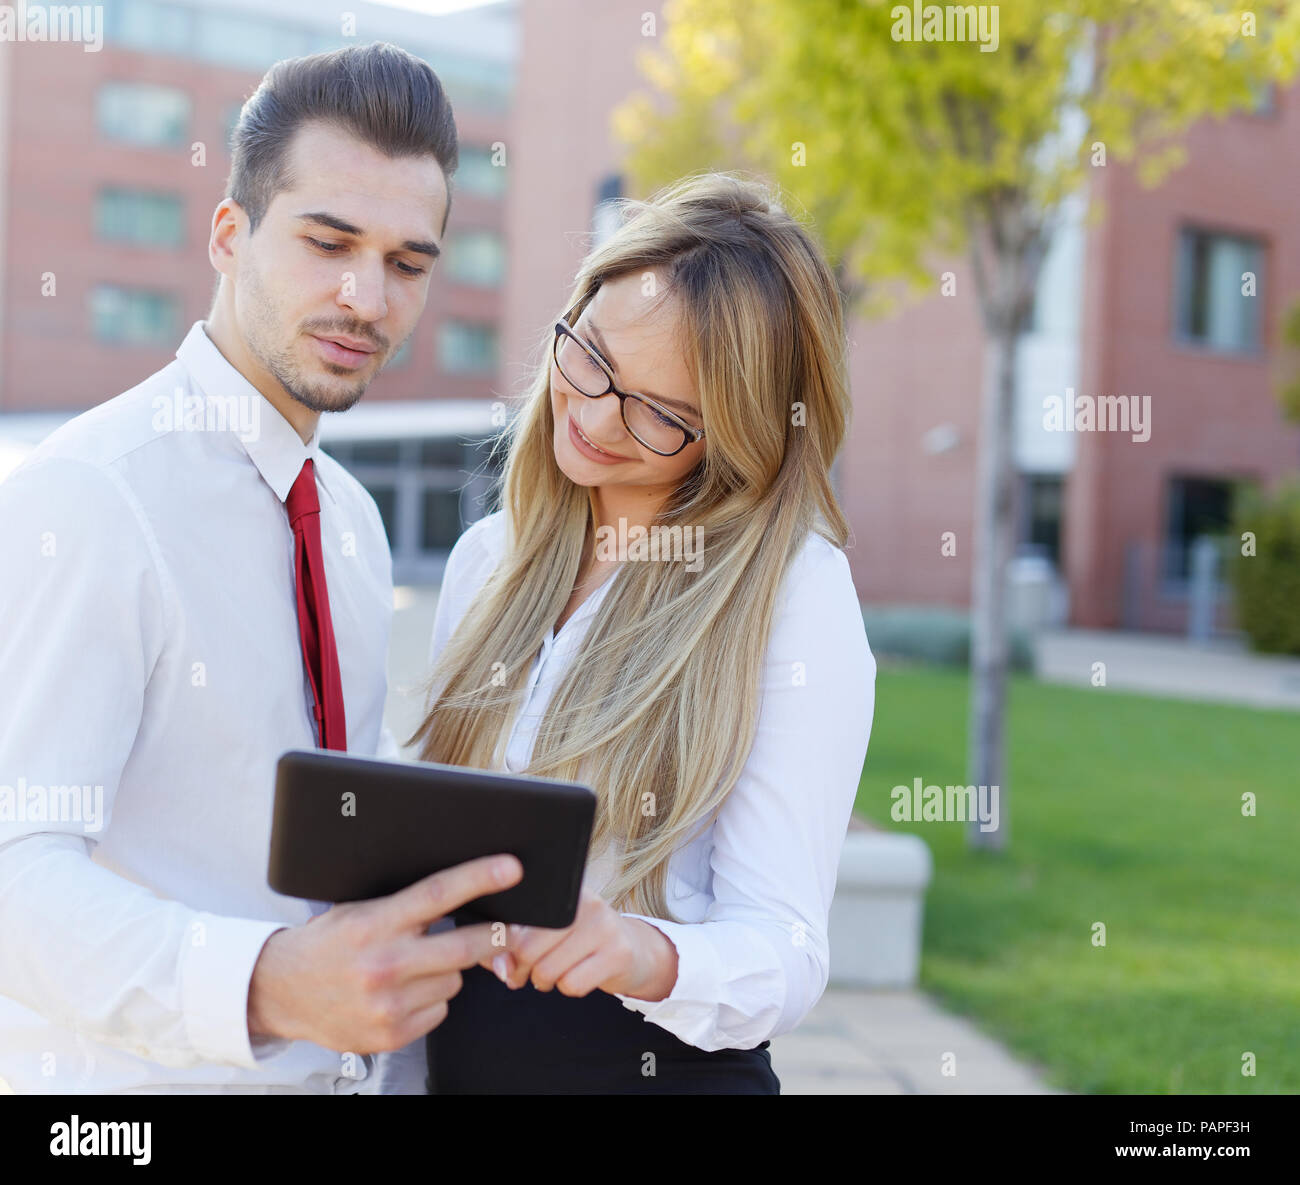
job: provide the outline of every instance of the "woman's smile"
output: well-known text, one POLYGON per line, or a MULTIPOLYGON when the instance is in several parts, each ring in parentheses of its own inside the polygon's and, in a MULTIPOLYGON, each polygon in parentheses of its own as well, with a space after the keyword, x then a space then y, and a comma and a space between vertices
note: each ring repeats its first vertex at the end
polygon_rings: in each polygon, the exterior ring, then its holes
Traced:
POLYGON ((589 440, 578 428, 573 418, 569 415, 568 419, 570 440, 580 454, 598 463, 607 464, 614 464, 621 463, 629 458, 618 456, 601 449, 589 440))

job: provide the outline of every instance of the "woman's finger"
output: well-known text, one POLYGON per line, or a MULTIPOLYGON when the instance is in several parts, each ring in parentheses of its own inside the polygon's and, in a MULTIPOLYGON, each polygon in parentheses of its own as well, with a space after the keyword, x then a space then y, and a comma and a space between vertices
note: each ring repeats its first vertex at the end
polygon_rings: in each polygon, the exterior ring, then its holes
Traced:
POLYGON ((600 896, 584 888, 581 892, 574 923, 569 927, 557 929, 511 925, 507 945, 514 957, 514 968, 507 981, 509 987, 515 988, 529 982, 535 965, 576 931, 585 931, 595 926, 598 932, 607 915, 613 912, 600 896))
POLYGON ((511 975, 515 970, 515 961, 513 955, 506 950, 497 952, 491 959, 489 967, 501 982, 509 985, 511 975))
POLYGON ((568 970, 555 982, 555 989, 564 995, 572 997, 583 997, 598 989, 618 973, 613 959, 606 951, 597 951, 568 970))
POLYGON ((550 991, 563 975, 602 947, 602 932, 595 927, 581 927, 575 929, 559 944, 533 965, 530 975, 531 982, 539 991, 550 991))
POLYGON ((508 986, 518 988, 529 981, 534 964, 544 957, 571 933, 573 929, 555 930, 532 928, 520 944, 509 946, 509 952, 513 957, 513 966, 509 971, 508 986))

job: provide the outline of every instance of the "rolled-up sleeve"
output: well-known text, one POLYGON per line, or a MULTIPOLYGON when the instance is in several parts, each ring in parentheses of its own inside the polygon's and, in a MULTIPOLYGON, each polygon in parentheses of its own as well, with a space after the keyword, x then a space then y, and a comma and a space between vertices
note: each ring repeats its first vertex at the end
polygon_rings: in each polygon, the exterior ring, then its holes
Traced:
POLYGON ((765 661, 760 712, 753 744, 742 772, 715 819, 711 860, 713 902, 700 922, 676 922, 630 913, 657 928, 675 944, 678 961, 677 980, 666 999, 651 1002, 618 995, 625 1004, 687 1043, 702 1049, 749 1048, 796 1028, 821 997, 829 977, 828 920, 840 856, 867 751, 873 717, 876 664, 865 634, 861 611, 844 552, 820 542, 792 566, 773 627, 765 661))
POLYGON ((131 493, 115 474, 79 460, 51 459, 24 466, 0 486, 0 754, 0 992, 53 1021, 93 1039, 171 1067, 217 1062, 250 1068, 286 1044, 273 1040, 254 1050, 247 1029, 247 989, 260 949, 279 923, 216 916, 164 899, 92 862, 89 854, 110 826, 123 772, 140 728, 149 678, 164 647, 171 608, 165 571, 131 493))

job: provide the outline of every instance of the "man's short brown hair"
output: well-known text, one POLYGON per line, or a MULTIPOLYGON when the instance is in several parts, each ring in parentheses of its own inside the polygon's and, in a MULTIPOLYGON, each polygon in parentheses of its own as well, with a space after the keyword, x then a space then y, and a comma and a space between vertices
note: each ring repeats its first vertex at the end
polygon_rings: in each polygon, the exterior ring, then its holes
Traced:
POLYGON ((427 63, 390 42, 374 43, 276 62, 244 105, 231 136, 232 163, 227 192, 247 213, 251 231, 255 231, 275 195, 293 184, 287 153, 297 131, 305 122, 323 122, 360 139, 391 158, 434 155, 446 177, 448 201, 441 232, 445 231, 451 200, 451 178, 458 165, 458 138, 451 107, 439 78, 427 63))

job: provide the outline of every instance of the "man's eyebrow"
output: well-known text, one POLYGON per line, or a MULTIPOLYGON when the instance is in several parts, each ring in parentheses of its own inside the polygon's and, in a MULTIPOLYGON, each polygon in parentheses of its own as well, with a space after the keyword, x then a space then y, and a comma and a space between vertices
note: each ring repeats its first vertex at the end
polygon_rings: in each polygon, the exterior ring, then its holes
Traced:
MULTIPOLYGON (((675 408, 687 413, 698 417, 700 413, 694 406, 681 400, 671 399, 659 395, 647 390, 639 392, 670 408, 675 408)), ((595 343, 599 347, 598 351, 612 370, 617 368, 609 350, 606 342, 598 327, 592 322, 588 320, 587 327, 595 343)))
MULTIPOLYGON (((345 234, 360 236, 364 233, 362 229, 338 217, 322 211, 316 211, 298 215, 298 220, 325 226, 345 234)), ((427 255, 436 259, 441 255, 440 244, 430 240, 406 240, 400 249, 427 255)))

